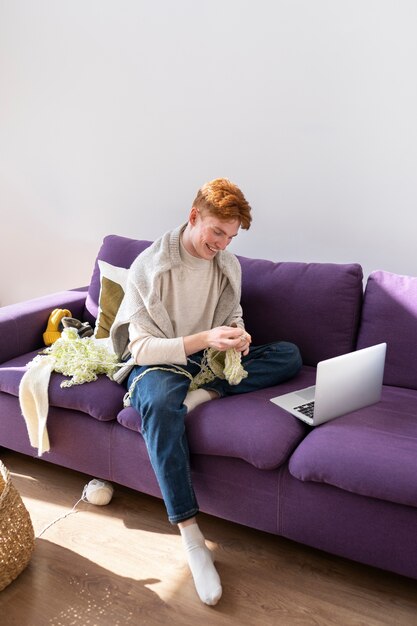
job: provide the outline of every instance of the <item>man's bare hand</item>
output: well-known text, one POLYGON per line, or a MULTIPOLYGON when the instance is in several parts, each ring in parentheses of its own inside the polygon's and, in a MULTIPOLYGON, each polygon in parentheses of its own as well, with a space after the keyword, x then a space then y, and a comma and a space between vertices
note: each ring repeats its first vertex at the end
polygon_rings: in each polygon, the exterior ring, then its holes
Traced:
POLYGON ((220 351, 224 351, 233 348, 241 352, 245 355, 249 352, 249 348, 251 341, 251 336, 246 331, 238 327, 220 326, 210 330, 207 334, 208 346, 220 351))
POLYGON ((252 340, 250 335, 240 327, 221 326, 192 335, 183 337, 185 353, 188 356, 209 347, 213 348, 220 351, 225 351, 229 349, 234 348, 239 351, 245 356, 248 354, 250 344, 252 340))

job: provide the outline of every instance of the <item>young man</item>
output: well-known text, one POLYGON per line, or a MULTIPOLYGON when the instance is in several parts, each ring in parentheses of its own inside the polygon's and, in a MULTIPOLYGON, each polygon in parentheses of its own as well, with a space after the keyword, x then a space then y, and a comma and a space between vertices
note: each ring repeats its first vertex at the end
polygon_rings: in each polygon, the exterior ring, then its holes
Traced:
POLYGON ((156 241, 135 260, 129 272, 126 294, 112 328, 111 335, 116 353, 125 357, 130 352, 135 364, 128 380, 130 402, 142 416, 142 433, 162 494, 170 522, 179 526, 198 595, 205 604, 215 605, 221 597, 222 587, 210 553, 196 520, 198 505, 192 485, 188 447, 184 424, 185 415, 199 404, 211 399, 275 385, 295 375, 301 366, 300 353, 295 345, 283 341, 252 348, 250 335, 245 331, 240 302, 241 290, 241 271, 239 261, 226 248, 241 228, 249 229, 251 222, 251 209, 241 190, 227 179, 220 178, 207 183, 199 190, 191 209, 187 223, 164 235, 156 241), (208 347, 223 352, 233 348, 241 353, 242 364, 248 375, 238 384, 232 385, 225 379, 216 378, 189 392, 190 380, 199 373, 204 352, 208 347))

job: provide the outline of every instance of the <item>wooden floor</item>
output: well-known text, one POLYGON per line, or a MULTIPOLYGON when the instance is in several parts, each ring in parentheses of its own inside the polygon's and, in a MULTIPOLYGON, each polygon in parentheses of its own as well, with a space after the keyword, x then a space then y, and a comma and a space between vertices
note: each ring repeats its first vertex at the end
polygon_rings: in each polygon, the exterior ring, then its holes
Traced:
MULTIPOLYGON (((331 556, 289 541, 201 514, 198 522, 215 554, 217 567, 223 582, 223 596, 217 607, 207 607, 199 601, 185 561, 177 529, 167 522, 162 501, 116 485, 112 503, 101 508, 81 501, 76 511, 51 526, 38 538, 30 564, 20 576, 0 593, 0 625, 5 626, 109 626, 170 624, 175 625, 233 625, 264 626, 319 625, 404 626, 417 624, 417 582, 331 556)), ((29 511, 37 536, 52 521, 69 512, 81 495, 83 487, 93 477, 57 467, 42 460, 29 458, 12 452, 1 451, 0 457, 11 473, 13 482, 29 511)))

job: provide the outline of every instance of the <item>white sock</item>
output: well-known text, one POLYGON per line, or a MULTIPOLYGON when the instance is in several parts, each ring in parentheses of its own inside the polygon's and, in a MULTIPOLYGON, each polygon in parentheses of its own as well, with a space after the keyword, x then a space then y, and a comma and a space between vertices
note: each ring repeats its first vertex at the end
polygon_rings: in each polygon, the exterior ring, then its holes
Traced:
POLYGON ((202 602, 208 605, 216 605, 222 594, 221 580, 213 563, 213 558, 211 552, 206 546, 204 537, 196 523, 180 528, 183 544, 186 551, 189 565, 194 581, 197 592, 202 602))
POLYGON ((190 412, 199 405, 212 399, 219 396, 215 391, 208 390, 201 388, 199 388, 188 392, 186 397, 184 401, 184 405, 187 405, 188 413, 190 412))

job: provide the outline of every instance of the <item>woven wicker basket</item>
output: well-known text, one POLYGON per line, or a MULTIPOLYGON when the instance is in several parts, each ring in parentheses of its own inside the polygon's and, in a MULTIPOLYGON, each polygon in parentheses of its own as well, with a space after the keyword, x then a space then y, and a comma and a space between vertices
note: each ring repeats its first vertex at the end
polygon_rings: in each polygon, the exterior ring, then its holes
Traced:
POLYGON ((19 493, 12 484, 10 474, 4 465, 0 460, 0 591, 12 582, 24 569, 28 564, 34 548, 34 531, 29 514, 23 503, 19 493))

